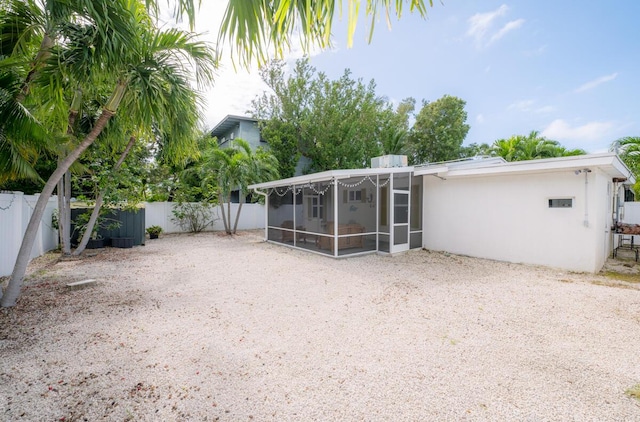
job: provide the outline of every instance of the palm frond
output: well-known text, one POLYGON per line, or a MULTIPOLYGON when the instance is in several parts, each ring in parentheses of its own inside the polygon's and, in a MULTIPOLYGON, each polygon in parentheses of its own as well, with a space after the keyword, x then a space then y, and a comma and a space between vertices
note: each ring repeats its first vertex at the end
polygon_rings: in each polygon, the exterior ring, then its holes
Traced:
MULTIPOLYGON (((295 33, 300 32, 300 40, 303 50, 307 52, 316 47, 323 49, 331 46, 332 26, 335 16, 337 2, 333 0, 294 0, 260 1, 230 0, 222 21, 217 45, 223 45, 225 41, 235 47, 232 51, 233 58, 247 68, 254 58, 260 65, 266 62, 268 51, 272 50, 279 59, 285 50, 290 48, 290 41, 295 33)), ((427 10, 427 2, 432 8, 433 0, 366 0, 365 16, 371 17, 371 26, 368 40, 371 41, 375 22, 378 18, 379 13, 383 8, 388 26, 391 25, 390 14, 395 13, 398 18, 402 15, 404 4, 408 2, 410 11, 426 18, 427 10)), ((360 0, 347 0, 347 41, 348 47, 352 46, 360 9, 360 0)))

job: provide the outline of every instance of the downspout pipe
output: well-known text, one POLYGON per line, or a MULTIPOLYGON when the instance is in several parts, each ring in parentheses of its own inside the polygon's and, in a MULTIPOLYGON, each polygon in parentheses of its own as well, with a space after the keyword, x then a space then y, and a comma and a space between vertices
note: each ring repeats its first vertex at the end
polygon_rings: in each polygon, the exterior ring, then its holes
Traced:
POLYGON ((584 221, 583 223, 584 227, 589 227, 589 222, 588 201, 588 174, 592 172, 591 171, 590 169, 585 169, 583 170, 585 177, 585 212, 584 221))
POLYGON ((258 188, 253 188, 253 191, 257 194, 262 195, 265 199, 265 217, 264 215, 265 231, 264 240, 267 241, 268 239, 268 208, 269 204, 268 203, 269 195, 265 192, 260 191, 258 188))

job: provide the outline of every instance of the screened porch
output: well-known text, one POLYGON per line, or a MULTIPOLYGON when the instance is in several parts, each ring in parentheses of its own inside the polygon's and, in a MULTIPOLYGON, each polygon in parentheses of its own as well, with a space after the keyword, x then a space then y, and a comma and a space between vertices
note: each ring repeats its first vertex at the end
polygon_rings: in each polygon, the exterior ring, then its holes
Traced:
POLYGON ((375 252, 394 253, 422 246, 422 177, 413 177, 411 167, 330 171, 253 185, 249 187, 266 198, 265 240, 334 257, 351 256, 375 252))

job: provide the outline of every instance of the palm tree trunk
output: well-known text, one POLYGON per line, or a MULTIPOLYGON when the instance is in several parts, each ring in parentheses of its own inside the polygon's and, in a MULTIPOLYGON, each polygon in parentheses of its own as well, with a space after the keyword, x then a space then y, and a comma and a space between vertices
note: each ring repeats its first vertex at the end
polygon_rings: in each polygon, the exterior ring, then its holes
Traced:
POLYGON ((64 158, 47 181, 37 201, 26 229, 11 277, 5 291, 0 300, 0 307, 11 307, 15 305, 20 294, 22 284, 37 232, 48 201, 61 177, 80 156, 97 138, 115 112, 124 93, 126 86, 125 82, 119 82, 114 94, 102 111, 92 130, 85 138, 68 156, 64 158))
POLYGON ((240 191, 239 193, 240 197, 239 200, 239 205, 235 218, 235 220, 233 228, 233 234, 236 234, 238 222, 239 222, 239 218, 242 206, 244 202, 244 198, 240 195, 242 195, 242 191, 240 191))
MULTIPOLYGON (((61 239, 61 248, 63 256, 71 253, 71 213, 70 207, 71 193, 71 173, 68 169, 58 183, 59 225, 59 235, 61 239)), ((67 134, 73 135, 75 122, 79 113, 82 101, 82 92, 79 88, 75 90, 70 107, 68 119, 67 134)))
POLYGON ((64 175, 62 179, 64 186, 64 205, 65 207, 63 235, 65 240, 65 247, 63 250, 63 255, 69 255, 71 251, 71 211, 70 207, 71 193, 71 173, 68 169, 64 175))
POLYGON ((65 210, 64 203, 64 185, 62 179, 57 183, 57 190, 58 212, 58 234, 61 250, 65 251, 65 238, 63 232, 65 221, 64 214, 65 210))
POLYGON ((224 203, 224 198, 220 188, 219 190, 218 188, 218 199, 224 226, 225 232, 228 232, 229 228, 228 229, 229 225, 225 214, 224 203))
POLYGON ((16 97, 16 101, 22 103, 26 97, 30 90, 30 85, 37 75, 40 68, 49 57, 51 54, 51 49, 54 45, 54 41, 47 32, 45 33, 39 50, 33 62, 30 70, 22 86, 20 93, 16 97))
MULTIPOLYGON (((101 190, 96 199, 94 207, 81 241, 80 243, 72 255, 76 256, 81 254, 85 249, 91 237, 92 232, 100 213, 100 210, 104 200, 104 190, 101 190)), ((116 163, 113 167, 111 172, 112 174, 118 171, 126 158, 135 142, 136 138, 131 135, 129 142, 116 163)))
POLYGON ((67 183, 69 172, 66 172, 58 182, 57 184, 58 206, 58 227, 61 250, 63 255, 68 255, 70 252, 70 208, 69 210, 70 196, 70 182, 67 183))
POLYGON ((227 199, 227 210, 228 222, 228 226, 226 229, 226 233, 230 235, 232 234, 231 229, 231 195, 229 195, 229 196, 227 199))

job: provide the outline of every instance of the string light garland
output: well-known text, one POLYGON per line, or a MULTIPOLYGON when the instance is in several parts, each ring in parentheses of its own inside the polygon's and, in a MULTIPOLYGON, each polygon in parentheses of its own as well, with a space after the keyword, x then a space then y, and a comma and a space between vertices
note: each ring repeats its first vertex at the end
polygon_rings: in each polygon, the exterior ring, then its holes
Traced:
MULTIPOLYGON (((391 182, 391 177, 388 177, 384 183, 377 183, 369 176, 365 176, 360 181, 353 183, 346 183, 339 180, 331 180, 324 189, 316 189, 315 183, 309 183, 295 190, 295 195, 297 195, 305 188, 311 189, 315 193, 319 195, 325 195, 333 185, 337 185, 349 188, 354 188, 358 187, 368 180, 374 187, 379 188, 387 186, 391 182)), ((281 193, 276 186, 276 188, 268 189, 267 195, 274 193, 280 197, 284 197, 288 192, 293 192, 296 185, 290 185, 281 193)))

